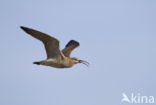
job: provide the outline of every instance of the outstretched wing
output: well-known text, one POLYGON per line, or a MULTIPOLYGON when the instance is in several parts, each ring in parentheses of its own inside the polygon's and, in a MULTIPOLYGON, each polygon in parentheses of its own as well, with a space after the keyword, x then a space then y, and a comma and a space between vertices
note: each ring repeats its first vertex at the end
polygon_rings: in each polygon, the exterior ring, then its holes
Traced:
POLYGON ((67 57, 69 57, 72 51, 80 45, 79 42, 75 41, 76 40, 72 40, 68 42, 68 43, 62 51, 63 54, 67 57))
POLYGON ((37 39, 43 42, 44 45, 46 50, 47 55, 47 59, 50 58, 57 58, 62 57, 62 54, 59 48, 59 41, 57 39, 46 34, 38 31, 36 30, 21 26, 21 30, 22 29, 27 33, 37 39))

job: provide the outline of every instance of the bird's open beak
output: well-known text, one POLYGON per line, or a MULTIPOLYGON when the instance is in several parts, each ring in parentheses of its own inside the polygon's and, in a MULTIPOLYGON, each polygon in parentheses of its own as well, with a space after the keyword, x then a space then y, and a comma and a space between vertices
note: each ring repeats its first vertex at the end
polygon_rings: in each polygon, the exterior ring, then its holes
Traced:
POLYGON ((89 66, 89 63, 88 62, 83 60, 79 60, 79 63, 81 63, 87 66, 89 66))

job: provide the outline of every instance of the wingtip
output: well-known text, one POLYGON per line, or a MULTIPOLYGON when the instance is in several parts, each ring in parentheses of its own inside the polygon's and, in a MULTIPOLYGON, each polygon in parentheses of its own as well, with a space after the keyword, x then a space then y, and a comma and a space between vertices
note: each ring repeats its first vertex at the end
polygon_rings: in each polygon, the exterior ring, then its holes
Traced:
POLYGON ((25 27, 24 26, 20 26, 21 29, 25 29, 25 27))
POLYGON ((80 46, 79 42, 78 42, 74 40, 70 40, 66 46, 67 47, 73 45, 80 46))
POLYGON ((27 33, 27 32, 29 28, 22 26, 20 26, 21 29, 27 33))

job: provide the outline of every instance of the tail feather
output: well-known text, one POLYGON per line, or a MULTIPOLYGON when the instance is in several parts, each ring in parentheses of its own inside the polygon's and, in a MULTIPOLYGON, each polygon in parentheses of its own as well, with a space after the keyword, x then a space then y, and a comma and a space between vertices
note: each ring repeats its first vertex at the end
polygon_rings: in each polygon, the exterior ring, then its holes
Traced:
POLYGON ((40 62, 33 62, 33 64, 41 65, 40 64, 40 62))

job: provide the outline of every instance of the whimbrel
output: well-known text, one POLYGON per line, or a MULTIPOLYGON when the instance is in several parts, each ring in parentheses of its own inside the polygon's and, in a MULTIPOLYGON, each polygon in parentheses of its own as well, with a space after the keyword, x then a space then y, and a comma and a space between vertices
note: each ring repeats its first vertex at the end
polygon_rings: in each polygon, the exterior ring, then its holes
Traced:
POLYGON ((82 63, 88 66, 89 64, 89 63, 83 60, 79 60, 79 59, 74 57, 70 57, 71 52, 76 48, 79 46, 79 42, 78 42, 74 40, 70 40, 62 51, 60 50, 59 45, 59 40, 58 40, 55 38, 49 35, 33 29, 21 26, 21 30, 22 29, 27 33, 33 37, 43 42, 43 44, 44 44, 47 56, 47 59, 45 60, 34 62, 33 63, 38 65, 42 65, 49 66, 57 68, 69 68, 78 63, 82 63))

